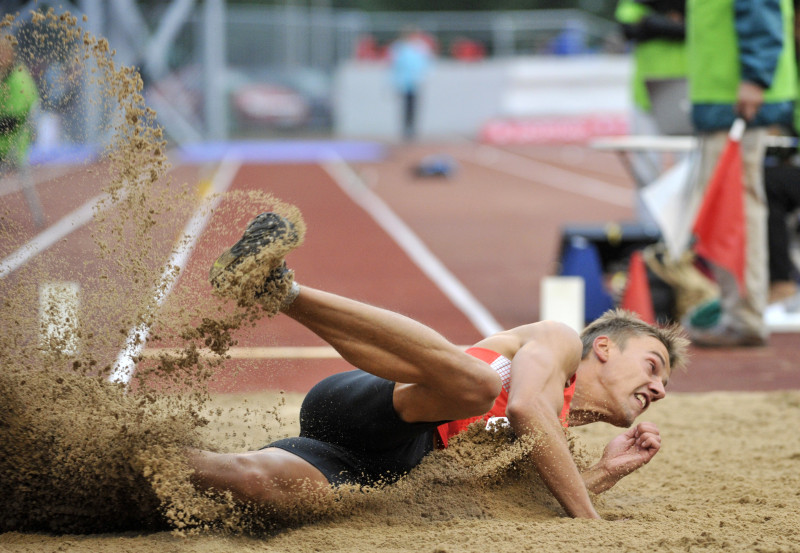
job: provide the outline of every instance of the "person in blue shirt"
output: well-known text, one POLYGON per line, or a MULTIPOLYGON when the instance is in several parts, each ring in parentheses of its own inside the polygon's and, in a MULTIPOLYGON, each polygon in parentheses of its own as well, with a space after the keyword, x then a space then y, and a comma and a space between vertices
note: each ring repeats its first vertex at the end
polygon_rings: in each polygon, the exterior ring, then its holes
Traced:
POLYGON ((407 140, 412 140, 416 134, 416 121, 418 93, 422 83, 430 67, 433 57, 433 52, 431 46, 417 29, 409 28, 390 46, 389 55, 393 84, 400 94, 403 102, 403 137, 407 140))

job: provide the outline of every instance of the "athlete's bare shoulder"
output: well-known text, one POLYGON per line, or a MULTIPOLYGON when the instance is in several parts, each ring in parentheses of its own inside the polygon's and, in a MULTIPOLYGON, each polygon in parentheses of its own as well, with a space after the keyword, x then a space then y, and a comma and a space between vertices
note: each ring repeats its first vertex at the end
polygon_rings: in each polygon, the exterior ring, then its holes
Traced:
POLYGON ((517 327, 499 332, 480 341, 474 346, 489 349, 512 359, 518 350, 527 344, 532 343, 544 347, 550 347, 567 355, 573 355, 577 353, 579 360, 582 347, 580 337, 576 331, 565 324, 556 321, 546 320, 517 327))

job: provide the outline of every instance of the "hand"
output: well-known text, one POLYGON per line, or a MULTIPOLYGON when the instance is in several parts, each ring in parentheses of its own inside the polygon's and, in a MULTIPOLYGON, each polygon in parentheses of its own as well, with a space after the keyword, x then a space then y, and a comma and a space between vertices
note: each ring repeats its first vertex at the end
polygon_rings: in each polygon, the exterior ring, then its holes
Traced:
POLYGON ((668 11, 665 15, 671 20, 677 23, 684 23, 684 16, 681 12, 672 10, 673 11, 668 11))
POLYGON ((602 465, 609 476, 614 479, 618 480, 649 462, 661 448, 661 438, 658 429, 654 423, 642 422, 613 439, 606 447, 598 464, 602 465))
POLYGON ((742 81, 739 86, 737 100, 735 108, 737 113, 747 121, 751 121, 755 116, 763 102, 764 96, 764 89, 759 85, 755 83, 747 81, 742 81))

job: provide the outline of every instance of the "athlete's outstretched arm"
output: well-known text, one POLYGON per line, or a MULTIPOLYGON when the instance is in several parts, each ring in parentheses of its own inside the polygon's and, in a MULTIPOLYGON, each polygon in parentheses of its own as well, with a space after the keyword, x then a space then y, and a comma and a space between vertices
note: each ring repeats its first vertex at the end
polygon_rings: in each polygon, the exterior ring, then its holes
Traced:
POLYGON ((539 324, 531 340, 521 347, 512 360, 512 376, 507 413, 512 428, 517 435, 531 435, 536 442, 531 453, 532 460, 538 472, 549 489, 570 516, 582 518, 600 518, 593 506, 585 483, 572 457, 558 416, 563 404, 563 393, 565 382, 576 371, 581 355, 581 342, 576 333, 561 323, 545 322, 539 324))
POLYGON ((650 461, 661 448, 661 439, 659 431, 655 424, 648 422, 643 422, 632 427, 612 440, 606 447, 598 463, 585 470, 582 475, 587 488, 593 493, 598 494, 611 488, 621 479, 650 461))

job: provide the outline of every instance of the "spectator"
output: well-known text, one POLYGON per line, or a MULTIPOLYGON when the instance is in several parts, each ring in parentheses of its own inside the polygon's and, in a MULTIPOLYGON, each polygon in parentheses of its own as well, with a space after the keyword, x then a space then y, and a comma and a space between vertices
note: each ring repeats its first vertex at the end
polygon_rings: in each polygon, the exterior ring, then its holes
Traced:
POLYGON ((31 140, 31 129, 28 123, 31 112, 38 99, 38 93, 32 77, 24 65, 17 63, 15 39, 9 35, 1 35, 0 40, 0 164, 3 169, 22 167, 26 160, 31 140))
POLYGON ((570 20, 565 23, 564 27, 546 46, 545 53, 553 55, 564 56, 585 54, 593 52, 586 44, 586 40, 587 32, 585 24, 581 21, 575 20, 570 20))
POLYGON ((707 328, 686 327, 695 345, 712 347, 765 345, 769 333, 763 317, 767 302, 768 284, 767 204, 763 178, 765 141, 769 126, 778 124, 791 126, 793 116, 793 102, 796 96, 797 80, 794 53, 792 0, 690 0, 687 4, 687 53, 693 122, 700 138, 701 158, 696 198, 702 195, 726 142, 729 129, 738 116, 747 121, 747 129, 741 141, 747 245, 744 291, 740 291, 733 275, 715 268, 714 275, 721 290, 721 316, 717 323, 707 328))
MULTIPOLYGON (((792 259, 790 251, 790 237, 788 219, 790 215, 794 215, 794 227, 798 225, 796 213, 800 208, 800 167, 797 163, 797 155, 789 155, 783 150, 775 150, 783 155, 777 155, 779 164, 765 167, 765 184, 769 211, 768 222, 770 285, 768 299, 769 304, 783 301, 796 295, 798 291, 798 271, 792 259)), ((794 0, 795 43, 795 58, 796 66, 800 66, 800 53, 797 48, 800 37, 800 14, 798 14, 798 0, 794 0)), ((795 100, 793 136, 800 136, 800 102, 795 100)))
POLYGON ((486 53, 484 45, 480 42, 467 38, 462 37, 454 41, 451 46, 450 51, 453 58, 462 61, 473 62, 483 60, 485 57, 486 53))
POLYGON ((768 302, 775 303, 794 296, 798 292, 797 277, 797 269, 791 259, 789 229, 787 218, 800 208, 800 168, 789 161, 771 167, 766 167, 764 176, 769 210, 768 221, 769 267, 769 278, 770 282, 768 302))
POLYGON ((383 58, 383 52, 372 34, 365 34, 358 39, 355 50, 355 56, 357 60, 366 61, 377 61, 383 58))
POLYGON ((395 86, 402 98, 403 114, 403 137, 407 140, 412 140, 416 135, 416 121, 419 89, 430 67, 433 56, 433 50, 429 41, 417 29, 409 28, 391 45, 389 55, 393 81, 395 86))
MULTIPOLYGON (((620 0, 614 16, 621 25, 625 38, 633 43, 634 66, 631 83, 634 108, 632 120, 633 134, 660 134, 658 126, 651 114, 651 100, 645 83, 651 79, 686 78, 685 15, 685 2, 681 0, 620 0)), ((660 156, 643 153, 632 158, 633 169, 638 182, 645 185, 653 181, 661 172, 663 164, 660 156)))

